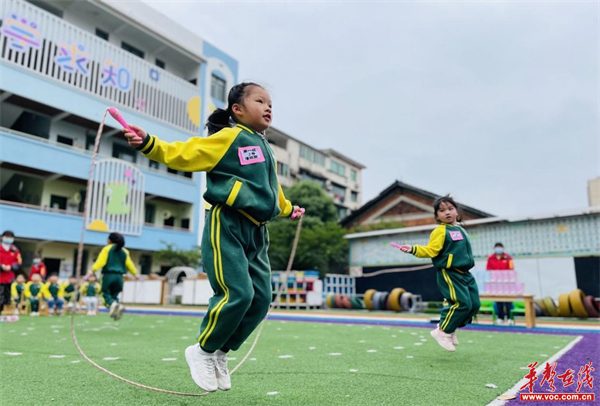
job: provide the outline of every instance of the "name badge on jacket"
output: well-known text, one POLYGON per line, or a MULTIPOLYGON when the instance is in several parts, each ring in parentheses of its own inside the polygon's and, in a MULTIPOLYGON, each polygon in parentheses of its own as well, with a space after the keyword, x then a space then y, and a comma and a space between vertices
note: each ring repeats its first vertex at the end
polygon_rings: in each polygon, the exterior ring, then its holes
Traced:
POLYGON ((457 241, 465 239, 460 231, 449 231, 451 239, 454 241, 457 241))
POLYGON ((261 162, 265 162, 264 156, 260 146, 249 146, 247 147, 242 147, 238 148, 238 154, 240 161, 240 165, 247 165, 261 162))

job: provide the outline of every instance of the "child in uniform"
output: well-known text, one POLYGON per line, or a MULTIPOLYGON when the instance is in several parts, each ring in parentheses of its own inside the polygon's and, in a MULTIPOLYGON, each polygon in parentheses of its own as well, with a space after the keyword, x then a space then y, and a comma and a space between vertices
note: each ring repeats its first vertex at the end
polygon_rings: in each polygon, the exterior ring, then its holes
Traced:
POLYGON ((409 253, 420 258, 432 258, 433 265, 438 268, 437 277, 437 284, 445 299, 438 327, 430 333, 441 347, 449 351, 455 351, 455 346, 459 343, 455 332, 457 328, 466 326, 478 312, 480 305, 479 292, 474 276, 468 271, 475 266, 469 237, 465 230, 459 225, 461 218, 457 203, 449 196, 445 196, 436 200, 434 204, 434 215, 439 225, 434 229, 426 246, 416 245, 405 245, 400 248, 403 252, 409 253))

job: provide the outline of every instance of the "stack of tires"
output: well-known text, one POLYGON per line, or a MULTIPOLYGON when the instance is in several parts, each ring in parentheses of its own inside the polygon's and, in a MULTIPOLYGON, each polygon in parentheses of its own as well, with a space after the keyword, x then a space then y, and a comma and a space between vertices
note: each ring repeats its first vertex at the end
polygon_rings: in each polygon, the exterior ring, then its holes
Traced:
POLYGON ((389 310, 399 312, 412 309, 414 304, 412 293, 406 291, 402 288, 396 288, 389 292, 380 292, 373 289, 370 289, 365 292, 364 299, 365 306, 369 310, 389 310))
POLYGON ((596 318, 600 317, 599 304, 591 295, 586 296, 580 288, 569 293, 559 295, 558 302, 558 306, 551 297, 545 297, 541 299, 535 299, 536 316, 565 317, 569 317, 586 318, 591 317, 596 318))
POLYGON ((358 310, 365 309, 365 305, 362 299, 358 297, 352 297, 344 295, 336 294, 329 294, 326 299, 326 303, 329 308, 335 308, 354 309, 358 310))

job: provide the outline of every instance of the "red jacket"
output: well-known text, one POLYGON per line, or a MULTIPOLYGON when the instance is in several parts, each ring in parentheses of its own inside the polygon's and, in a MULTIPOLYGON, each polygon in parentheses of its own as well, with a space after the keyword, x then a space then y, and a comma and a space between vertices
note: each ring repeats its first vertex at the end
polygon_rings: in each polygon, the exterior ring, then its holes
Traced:
POLYGON ((36 266, 34 263, 31 267, 31 271, 28 278, 28 281, 31 281, 34 274, 40 274, 40 275, 44 281, 47 275, 46 265, 42 262, 41 262, 36 266))
MULTIPOLYGON (((7 251, 1 243, 0 246, 0 265, 7 265, 11 266, 11 268, 15 265, 21 265, 22 261, 20 252, 16 246, 11 245, 7 251)), ((12 282, 14 278, 14 272, 12 268, 10 271, 4 271, 0 266, 0 284, 7 284, 12 282)))
POLYGON ((497 258, 496 254, 493 254, 488 257, 486 270, 514 270, 514 266, 512 257, 505 253, 500 256, 500 259, 497 258))

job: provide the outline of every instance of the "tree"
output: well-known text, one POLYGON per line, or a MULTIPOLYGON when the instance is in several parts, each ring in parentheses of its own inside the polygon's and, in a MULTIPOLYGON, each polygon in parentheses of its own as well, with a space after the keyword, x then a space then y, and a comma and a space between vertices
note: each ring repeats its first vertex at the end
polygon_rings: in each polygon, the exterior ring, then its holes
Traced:
POLYGON ((329 221, 336 222, 338 221, 337 211, 332 198, 325 193, 318 183, 310 181, 303 181, 293 186, 285 191, 286 198, 290 200, 295 205, 305 208, 308 216, 318 218, 324 223, 329 221))
MULTIPOLYGON (((294 186, 286 191, 286 196, 293 204, 306 208, 297 251, 292 268, 299 270, 317 270, 323 275, 327 273, 344 273, 347 266, 348 243, 343 237, 346 232, 337 222, 337 212, 332 199, 324 193, 317 183, 310 182, 304 182, 294 186)), ((287 266, 297 227, 297 223, 284 218, 280 218, 269 223, 270 246, 269 255, 273 269, 284 270, 287 266)))
POLYGON ((199 245, 190 250, 185 250, 179 249, 173 244, 167 243, 163 241, 160 242, 167 247, 154 253, 154 258, 160 261, 164 261, 168 263, 172 266, 184 266, 191 267, 195 269, 201 265, 201 253, 199 245))

